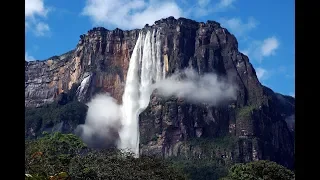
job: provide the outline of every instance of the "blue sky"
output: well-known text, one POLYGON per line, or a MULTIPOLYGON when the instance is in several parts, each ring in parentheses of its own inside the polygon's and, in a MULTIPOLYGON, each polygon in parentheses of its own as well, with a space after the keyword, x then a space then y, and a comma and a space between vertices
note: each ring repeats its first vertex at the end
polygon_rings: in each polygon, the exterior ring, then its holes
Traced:
POLYGON ((215 20, 219 22, 232 33, 237 37, 240 51, 249 56, 250 61, 256 70, 259 80, 265 85, 280 93, 294 96, 295 89, 294 88, 295 74, 294 70, 295 64, 294 9, 294 0, 283 0, 279 1, 273 0, 84 0, 83 0, 25 0, 26 5, 25 7, 26 41, 25 54, 26 60, 42 60, 50 57, 54 55, 59 55, 75 48, 81 34, 85 34, 91 28, 97 26, 101 26, 111 29, 118 27, 122 29, 142 28, 147 23, 152 25, 154 21, 169 16, 190 18, 199 21, 215 20))

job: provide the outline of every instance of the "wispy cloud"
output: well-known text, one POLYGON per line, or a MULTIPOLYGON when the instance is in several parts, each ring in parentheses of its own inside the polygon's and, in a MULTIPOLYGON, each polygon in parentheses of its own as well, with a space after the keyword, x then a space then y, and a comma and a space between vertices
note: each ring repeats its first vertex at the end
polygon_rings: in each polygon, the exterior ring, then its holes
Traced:
POLYGON ((47 16, 48 10, 44 5, 44 4, 43 0, 25 0, 25 17, 35 17, 36 15, 40 16, 44 16, 45 18, 46 14, 47 16))
POLYGON ((163 1, 162 2, 153 0, 149 1, 139 0, 130 1, 126 0, 87 0, 86 5, 82 11, 82 15, 87 16, 91 19, 94 25, 112 25, 121 28, 125 29, 140 28, 147 24, 153 24, 155 21, 165 17, 172 16, 178 18, 182 15, 182 11, 179 7, 175 2, 163 1))
POLYGON ((234 8, 234 2, 236 2, 236 0, 221 0, 217 2, 218 1, 208 0, 198 0, 197 3, 192 2, 194 1, 188 2, 187 2, 183 0, 183 4, 187 6, 186 7, 184 7, 183 17, 193 18, 197 18, 209 15, 213 13, 225 12, 231 8, 234 8))
POLYGON ((104 0, 86 0, 86 4, 81 13, 81 14, 90 18, 94 26, 99 26, 97 25, 107 26, 109 25, 124 29, 142 28, 146 24, 153 24, 157 20, 171 16, 176 18, 183 17, 188 17, 188 18, 205 16, 211 13, 223 11, 233 6, 233 3, 237 0, 221 0, 216 4, 211 0, 200 0, 195 3, 190 3, 186 1, 180 0, 178 4, 178 0, 166 0, 162 1, 150 0, 104 0))
POLYGON ((257 68, 255 68, 257 77, 258 77, 259 81, 267 80, 271 75, 271 74, 272 73, 267 70, 263 68, 259 67, 257 68))
POLYGON ((154 88, 157 89, 158 94, 164 97, 169 97, 174 96, 179 98, 183 98, 187 101, 194 103, 207 103, 215 106, 220 104, 229 100, 235 100, 236 96, 237 86, 231 83, 230 79, 219 80, 218 75, 211 73, 205 74, 201 76, 193 69, 185 69, 179 73, 174 74, 167 78, 154 84, 154 88), (184 76, 186 78, 181 78, 184 76))
POLYGON ((291 95, 289 96, 295 97, 295 92, 292 92, 288 94, 291 95))
POLYGON ((276 54, 276 50, 279 48, 280 44, 279 40, 274 36, 267 38, 262 41, 252 41, 248 48, 243 50, 243 53, 252 58, 256 60, 260 63, 261 63, 264 58, 267 57, 271 56, 276 54))
POLYGON ((49 25, 45 23, 41 22, 40 22, 36 24, 35 31, 35 35, 38 36, 42 36, 49 35, 50 31, 49 25))
POLYGON ((25 52, 25 60, 28 61, 33 61, 36 59, 34 57, 28 54, 28 52, 25 52))
POLYGON ((233 7, 233 3, 237 0, 220 0, 220 2, 218 4, 216 9, 224 9, 228 8, 233 7))
POLYGON ((45 6, 44 1, 42 0, 25 0, 25 29, 26 31, 30 30, 37 36, 43 36, 50 31, 49 25, 48 24, 44 22, 39 20, 39 19, 44 18, 46 18, 48 13, 51 9, 45 6))
POLYGON ((204 7, 208 5, 209 4, 211 0, 198 0, 198 4, 200 7, 204 7))
POLYGON ((274 55, 276 50, 277 48, 278 50, 279 44, 279 43, 276 37, 273 36, 273 37, 268 38, 264 40, 261 48, 262 56, 267 56, 274 55))
POLYGON ((221 25, 228 29, 231 33, 236 34, 234 35, 238 38, 244 35, 245 35, 252 30, 256 28, 258 24, 259 24, 257 20, 256 21, 253 17, 249 17, 247 21, 247 22, 242 21, 241 19, 236 17, 237 18, 221 18, 219 22, 221 23, 221 25))

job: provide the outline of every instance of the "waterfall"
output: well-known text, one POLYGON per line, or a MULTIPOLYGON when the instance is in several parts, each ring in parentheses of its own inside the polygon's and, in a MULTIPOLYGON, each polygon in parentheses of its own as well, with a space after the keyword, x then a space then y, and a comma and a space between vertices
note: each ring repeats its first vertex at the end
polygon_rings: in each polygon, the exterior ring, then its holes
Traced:
POLYGON ((152 51, 153 51, 151 43, 151 34, 149 30, 146 35, 143 47, 143 51, 141 67, 140 90, 140 100, 139 104, 141 108, 146 108, 149 102, 150 96, 150 94, 148 98, 147 94, 149 94, 150 88, 151 83, 152 85, 152 60, 152 51))
POLYGON ((140 32, 132 54, 130 60, 129 67, 126 80, 125 90, 122 98, 123 102, 122 109, 122 124, 123 126, 120 132, 120 140, 117 146, 122 149, 126 149, 132 151, 137 158, 139 155, 139 115, 148 105, 150 100, 150 96, 153 90, 151 87, 152 84, 164 78, 163 70, 163 63, 161 63, 161 45, 160 32, 154 29, 153 32, 147 31, 147 33, 140 32))
POLYGON ((157 64, 156 66, 157 70, 156 68, 157 74, 156 81, 158 81, 164 78, 165 78, 165 73, 162 73, 161 70, 161 44, 160 31, 158 31, 156 37, 156 64, 157 64))

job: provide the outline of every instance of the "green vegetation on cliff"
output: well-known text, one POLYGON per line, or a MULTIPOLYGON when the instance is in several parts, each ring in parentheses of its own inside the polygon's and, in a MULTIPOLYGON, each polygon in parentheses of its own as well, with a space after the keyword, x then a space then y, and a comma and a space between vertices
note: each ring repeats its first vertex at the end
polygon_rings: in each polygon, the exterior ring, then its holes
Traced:
POLYGON ((245 106, 237 110, 237 118, 240 119, 247 119, 251 117, 251 113, 256 109, 257 109, 257 107, 253 105, 249 106, 245 106))
POLYGON ((233 136, 222 136, 224 137, 219 137, 211 139, 207 138, 195 138, 187 142, 192 146, 198 146, 202 148, 204 150, 216 149, 225 150, 230 150, 234 149, 235 145, 237 141, 237 138, 233 136))
POLYGON ((78 84, 74 84, 68 92, 60 94, 56 101, 50 104, 47 104, 40 107, 27 107, 25 110, 25 135, 27 138, 41 136, 41 132, 45 131, 49 132, 56 131, 60 131, 66 133, 70 133, 80 124, 84 124, 87 111, 88 107, 84 104, 76 100, 76 91, 78 87, 78 84), (69 127, 64 129, 57 126, 60 122, 69 127))
MULTIPOLYGON (((43 131, 51 131, 54 126, 61 122, 63 122, 75 128, 79 124, 84 124, 87 110, 87 106, 77 101, 74 101, 64 105, 60 105, 56 103, 51 104, 38 108, 25 108, 25 121, 26 137, 34 136, 38 136, 43 131), (31 135, 33 131, 34 135, 31 135)), ((71 127, 67 130, 72 129, 71 127)))

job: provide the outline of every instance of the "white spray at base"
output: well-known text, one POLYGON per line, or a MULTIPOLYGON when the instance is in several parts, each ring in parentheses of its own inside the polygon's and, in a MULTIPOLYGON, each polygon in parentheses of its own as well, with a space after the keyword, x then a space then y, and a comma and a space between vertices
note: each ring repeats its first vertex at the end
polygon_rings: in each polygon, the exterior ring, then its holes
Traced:
POLYGON ((116 143, 118 149, 128 150, 134 153, 135 157, 139 157, 139 115, 149 104, 151 93, 157 88, 157 95, 164 97, 175 96, 179 98, 184 98, 187 102, 196 103, 205 103, 215 106, 227 100, 236 100, 236 87, 232 83, 225 81, 221 81, 214 73, 205 74, 200 76, 194 69, 185 69, 166 78, 166 70, 162 59, 160 35, 160 31, 153 30, 152 34, 149 30, 145 35, 142 31, 140 33, 130 59, 126 80, 125 89, 122 99, 123 105, 117 104, 115 100, 107 94, 101 94, 94 97, 88 104, 89 108, 86 119, 85 124, 78 126, 78 131, 81 138, 88 144, 92 144, 96 146, 104 147, 116 143), (180 74, 184 74, 186 78, 180 78, 180 74))
POLYGON ((130 60, 127 76, 126 82, 125 89, 122 100, 123 100, 122 111, 122 128, 120 131, 120 139, 118 143, 118 148, 131 150, 135 155, 135 156, 139 156, 139 117, 140 112, 144 110, 148 105, 150 100, 150 96, 153 90, 151 86, 154 83, 162 79, 164 76, 161 71, 162 64, 160 59, 161 51, 160 32, 153 30, 152 35, 150 31, 148 31, 145 36, 141 33, 140 33, 132 54, 130 60), (139 78, 139 71, 140 73, 140 81, 139 78))

